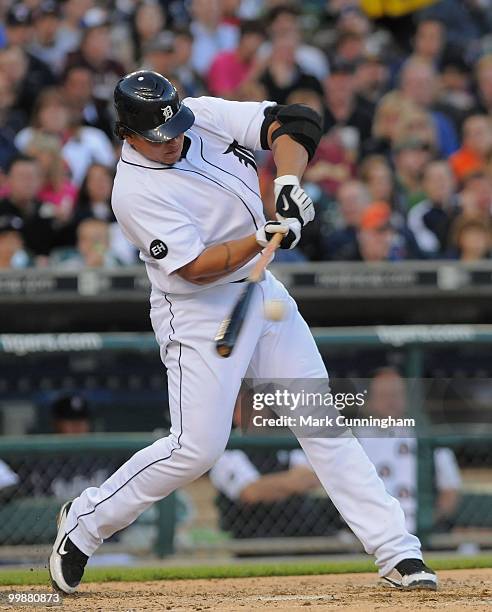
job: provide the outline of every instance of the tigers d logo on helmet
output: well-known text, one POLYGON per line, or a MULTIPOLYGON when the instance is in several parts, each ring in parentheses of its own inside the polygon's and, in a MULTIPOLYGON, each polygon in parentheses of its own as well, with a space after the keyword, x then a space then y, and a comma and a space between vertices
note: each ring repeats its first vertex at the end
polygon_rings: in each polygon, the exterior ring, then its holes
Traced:
POLYGON ((168 121, 173 115, 173 111, 171 106, 169 105, 165 107, 162 107, 162 111, 164 118, 165 121, 168 121))

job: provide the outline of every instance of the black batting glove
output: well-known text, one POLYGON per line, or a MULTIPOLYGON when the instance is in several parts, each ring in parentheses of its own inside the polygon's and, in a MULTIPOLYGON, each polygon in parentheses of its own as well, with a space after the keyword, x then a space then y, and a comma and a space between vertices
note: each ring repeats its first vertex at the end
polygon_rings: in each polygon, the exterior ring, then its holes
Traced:
POLYGON ((298 177, 294 175, 284 175, 274 180, 274 188, 277 219, 282 220, 288 218, 297 218, 303 227, 308 223, 314 219, 315 211, 313 203, 311 199, 300 186, 298 177))

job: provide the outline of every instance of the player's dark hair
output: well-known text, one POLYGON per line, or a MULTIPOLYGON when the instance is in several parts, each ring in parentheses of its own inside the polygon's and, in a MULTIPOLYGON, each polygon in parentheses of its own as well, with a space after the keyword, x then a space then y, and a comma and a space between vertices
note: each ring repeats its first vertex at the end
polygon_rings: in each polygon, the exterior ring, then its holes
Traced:
POLYGON ((117 121, 115 124, 113 132, 119 139, 124 140, 127 136, 131 134, 131 133, 121 122, 117 121))

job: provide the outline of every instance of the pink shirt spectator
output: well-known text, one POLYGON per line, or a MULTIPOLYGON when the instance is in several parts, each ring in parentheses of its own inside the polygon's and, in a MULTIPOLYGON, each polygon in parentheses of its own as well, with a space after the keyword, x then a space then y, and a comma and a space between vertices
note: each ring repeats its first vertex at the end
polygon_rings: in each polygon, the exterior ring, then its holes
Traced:
POLYGON ((38 193, 38 199, 42 202, 48 202, 54 205, 58 209, 60 209, 72 211, 78 192, 77 187, 69 181, 64 181, 60 188, 57 189, 50 185, 44 185, 38 193))
POLYGON ((47 206, 51 208, 52 212, 51 214, 61 221, 67 221, 71 217, 77 196, 78 191, 76 186, 66 179, 58 188, 46 182, 39 191, 37 197, 43 204, 43 206, 47 206))
POLYGON ((223 51, 216 56, 210 68, 207 78, 207 86, 211 93, 215 95, 224 95, 233 92, 246 79, 250 72, 252 67, 252 63, 241 60, 236 51, 223 51))

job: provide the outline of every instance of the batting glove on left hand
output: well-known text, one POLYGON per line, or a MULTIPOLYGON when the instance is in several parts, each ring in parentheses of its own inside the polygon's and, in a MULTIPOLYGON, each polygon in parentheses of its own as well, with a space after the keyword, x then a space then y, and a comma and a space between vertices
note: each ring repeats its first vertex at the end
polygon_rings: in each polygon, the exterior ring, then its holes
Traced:
POLYGON ((275 233, 281 233, 285 235, 280 244, 280 248, 285 249, 293 249, 299 242, 301 235, 301 224, 296 218, 291 218, 281 221, 270 221, 256 231, 256 241, 261 246, 265 248, 275 233))
POLYGON ((298 219, 303 227, 314 219, 315 213, 314 205, 311 199, 300 186, 298 177, 294 175, 284 175, 274 180, 274 189, 277 218, 280 220, 293 217, 298 219))

